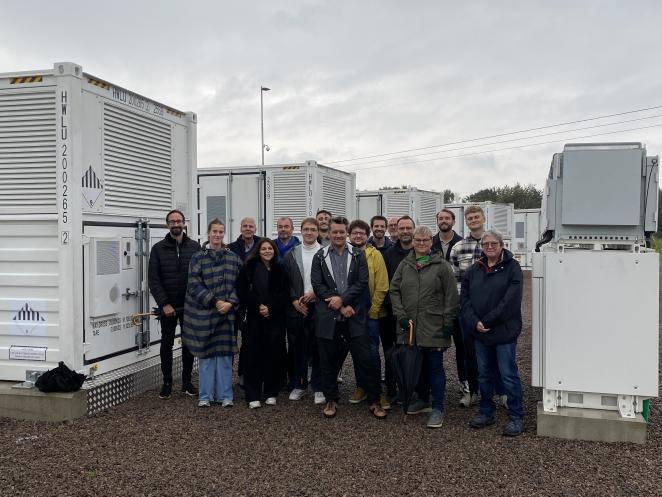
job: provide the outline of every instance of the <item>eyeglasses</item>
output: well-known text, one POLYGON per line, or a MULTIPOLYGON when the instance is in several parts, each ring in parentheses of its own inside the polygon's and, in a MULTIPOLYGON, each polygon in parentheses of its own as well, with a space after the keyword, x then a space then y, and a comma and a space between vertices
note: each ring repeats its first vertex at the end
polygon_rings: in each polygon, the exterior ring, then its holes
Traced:
POLYGON ((497 247, 501 244, 498 242, 482 242, 481 245, 483 247, 497 247))
POLYGON ((426 243, 431 242, 431 238, 422 239, 416 238, 413 239, 414 243, 422 244, 426 243))
POLYGON ((355 236, 367 236, 367 234, 363 231, 352 231, 350 234, 350 235, 355 236))

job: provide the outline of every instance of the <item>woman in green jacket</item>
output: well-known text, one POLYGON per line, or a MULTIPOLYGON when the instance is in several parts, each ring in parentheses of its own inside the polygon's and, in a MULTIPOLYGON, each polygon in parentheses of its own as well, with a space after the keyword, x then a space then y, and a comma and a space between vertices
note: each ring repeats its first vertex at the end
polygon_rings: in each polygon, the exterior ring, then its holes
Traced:
POLYGON ((423 368, 416 390, 419 398, 408 408, 408 414, 430 413, 427 426, 431 428, 441 427, 443 422, 445 375, 443 364, 443 353, 451 344, 451 337, 453 330, 453 321, 458 309, 458 293, 453 271, 449 263, 438 253, 430 255, 432 244, 432 231, 426 227, 418 227, 413 234, 414 250, 399 265, 392 279, 389 293, 394 314, 401 326, 397 338, 398 343, 406 343, 408 339, 406 331, 412 321, 414 331, 415 343, 423 353, 423 368), (433 404, 429 403, 431 393, 433 404))

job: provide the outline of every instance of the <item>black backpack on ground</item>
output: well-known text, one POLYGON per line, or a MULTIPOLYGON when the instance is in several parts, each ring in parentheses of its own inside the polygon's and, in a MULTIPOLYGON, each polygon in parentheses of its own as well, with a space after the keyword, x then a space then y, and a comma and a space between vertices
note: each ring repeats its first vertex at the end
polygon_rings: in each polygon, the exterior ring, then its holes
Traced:
POLYGON ((75 372, 70 369, 61 361, 57 367, 42 374, 36 381, 35 385, 41 392, 71 392, 78 391, 81 387, 87 376, 75 372))

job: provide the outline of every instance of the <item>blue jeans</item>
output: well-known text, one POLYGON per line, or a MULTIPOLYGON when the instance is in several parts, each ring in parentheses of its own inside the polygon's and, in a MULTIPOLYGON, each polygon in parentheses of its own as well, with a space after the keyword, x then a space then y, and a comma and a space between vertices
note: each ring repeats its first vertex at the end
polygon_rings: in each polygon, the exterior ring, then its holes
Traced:
POLYGON ((228 355, 226 356, 217 356, 203 359, 199 359, 199 400, 221 402, 224 400, 233 400, 232 379, 232 364, 233 356, 228 355))
MULTIPOLYGON (((479 390, 478 381, 478 374, 477 355, 475 343, 477 341, 471 332, 471 331, 462 326, 462 322, 460 319, 460 325, 464 342, 464 348, 465 362, 467 377, 471 393, 474 394, 479 390)), ((505 394, 505 389, 499 375, 496 373, 493 379, 495 393, 499 395, 505 394)))
POLYGON ((421 375, 416 389, 419 399, 428 402, 430 398, 430 393, 432 396, 432 408, 443 412, 444 408, 444 403, 446 379, 443 363, 443 354, 446 349, 442 348, 434 348, 420 347, 423 357, 423 361, 421 375))
POLYGON ((522 389, 516 361, 516 341, 507 344, 487 345, 475 339, 475 346, 479 372, 479 385, 481 397, 480 404, 480 413, 492 416, 497 408, 492 399, 494 392, 494 378, 499 377, 502 382, 507 399, 507 411, 509 416, 513 418, 523 418, 522 389))

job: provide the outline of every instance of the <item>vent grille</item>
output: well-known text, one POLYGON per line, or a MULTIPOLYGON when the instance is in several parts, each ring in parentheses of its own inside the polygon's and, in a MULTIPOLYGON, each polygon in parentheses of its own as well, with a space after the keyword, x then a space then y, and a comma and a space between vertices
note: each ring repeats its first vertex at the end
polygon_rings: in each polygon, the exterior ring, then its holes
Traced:
POLYGON ((510 227, 508 221, 508 207, 504 206, 494 205, 494 228, 505 236, 510 236, 512 235, 510 227))
POLYGON ((286 172, 273 172, 274 220, 273 226, 276 226, 278 218, 283 217, 290 217, 293 221, 295 227, 299 227, 301 222, 306 216, 306 171, 290 171, 286 172))
POLYGON ((388 217, 398 217, 408 215, 410 215, 410 196, 409 192, 403 192, 401 193, 393 192, 385 194, 387 210, 386 211, 388 217))
POLYGON ((346 216, 348 203, 346 183, 344 179, 325 175, 324 174, 322 184, 322 194, 323 209, 330 211, 334 216, 346 216))
POLYGON ((20 212, 56 213, 56 125, 55 92, 49 89, 14 91, 5 90, 0 92, 0 205, 5 213, 20 212))
POLYGON ((98 240, 96 243, 96 257, 97 275, 104 275, 119 274, 120 270, 120 242, 111 240, 98 240))
POLYGON ((437 207, 437 203, 435 198, 426 196, 420 196, 420 216, 419 221, 422 226, 426 226, 432 229, 433 233, 437 228, 436 221, 437 207))
POLYGON ((134 208, 139 209, 170 209, 172 205, 172 131, 170 125, 144 116, 114 105, 106 103, 104 107, 103 151, 106 207, 134 208))
POLYGON ((217 218, 221 220, 224 224, 227 224, 226 216, 227 214, 227 207, 226 196, 207 196, 207 217, 205 225, 206 225, 213 219, 217 218))

